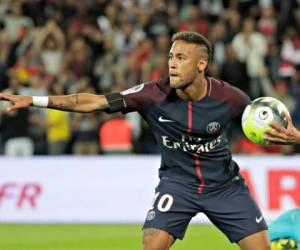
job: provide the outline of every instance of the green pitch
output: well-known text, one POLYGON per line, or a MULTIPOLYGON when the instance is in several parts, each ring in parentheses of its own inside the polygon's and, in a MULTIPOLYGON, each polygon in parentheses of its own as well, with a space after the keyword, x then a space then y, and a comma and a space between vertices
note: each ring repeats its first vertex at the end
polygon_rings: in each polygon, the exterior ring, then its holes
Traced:
MULTIPOLYGON (((141 225, 110 225, 96 224, 94 225, 0 225, 0 249, 3 250, 141 250, 141 225)), ((230 243, 221 232, 211 225, 191 225, 189 228, 183 241, 177 241, 171 250, 196 250, 200 249, 209 250, 235 250, 240 249, 235 245, 230 243)))

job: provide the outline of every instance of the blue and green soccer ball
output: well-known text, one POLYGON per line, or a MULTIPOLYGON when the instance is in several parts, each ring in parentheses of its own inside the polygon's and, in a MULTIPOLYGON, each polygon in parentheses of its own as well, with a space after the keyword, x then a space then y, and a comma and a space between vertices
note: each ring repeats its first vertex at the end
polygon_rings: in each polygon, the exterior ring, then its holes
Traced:
POLYGON ((264 138, 264 134, 266 131, 272 129, 269 124, 273 123, 286 128, 288 124, 286 114, 290 114, 288 110, 284 104, 275 98, 271 97, 262 97, 254 100, 246 107, 243 113, 242 118, 242 128, 244 133, 248 139, 257 144, 267 145, 269 143, 264 138))

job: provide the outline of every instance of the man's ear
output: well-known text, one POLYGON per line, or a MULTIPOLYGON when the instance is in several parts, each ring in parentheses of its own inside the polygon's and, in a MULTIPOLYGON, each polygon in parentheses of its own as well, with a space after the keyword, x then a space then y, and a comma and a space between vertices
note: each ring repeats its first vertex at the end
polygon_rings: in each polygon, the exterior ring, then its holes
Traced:
POLYGON ((205 57, 201 58, 200 58, 197 65, 198 71, 198 72, 202 72, 206 70, 204 69, 206 69, 208 65, 208 61, 207 58, 203 58, 205 57))

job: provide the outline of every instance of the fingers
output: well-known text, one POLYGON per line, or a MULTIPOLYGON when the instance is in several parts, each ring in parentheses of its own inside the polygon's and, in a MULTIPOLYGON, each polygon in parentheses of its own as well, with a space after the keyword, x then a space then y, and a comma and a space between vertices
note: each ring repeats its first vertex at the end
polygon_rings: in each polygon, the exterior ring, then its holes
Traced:
POLYGON ((9 112, 13 111, 17 109, 15 106, 16 105, 10 105, 12 106, 8 106, 5 110, 8 112, 9 112))
POLYGON ((6 100, 5 95, 6 94, 0 93, 0 100, 6 100))
POLYGON ((6 111, 13 111, 19 109, 24 108, 24 105, 20 103, 14 103, 14 105, 8 106, 6 109, 6 111))
POLYGON ((6 112, 14 111, 15 110, 21 108, 21 105, 17 103, 16 102, 15 97, 13 95, 9 95, 1 93, 0 94, 0 100, 8 101, 11 102, 12 105, 7 106, 5 109, 6 112))
POLYGON ((0 93, 0 100, 3 100, 12 101, 13 96, 8 94, 0 93))
POLYGON ((286 115, 287 121, 288 122, 287 129, 290 130, 293 126, 293 124, 291 116, 287 113, 284 115, 286 115))
POLYGON ((12 95, 8 94, 0 93, 0 100, 8 101, 11 102, 12 105, 9 106, 4 109, 7 111, 12 111, 29 106, 27 101, 26 103, 26 101, 25 97, 21 96, 12 95))
POLYGON ((291 144, 295 143, 295 136, 292 130, 282 129, 278 130, 274 129, 270 130, 269 130, 264 133, 264 139, 272 143, 279 144, 291 144))
POLYGON ((0 93, 0 99, 2 100, 6 100, 8 95, 3 93, 0 93))
MULTIPOLYGON (((8 94, 2 93, 0 93, 0 100, 9 101, 14 104, 13 96, 8 94)), ((13 107, 14 105, 10 106, 9 106, 5 108, 5 111, 9 112, 10 111, 14 110, 15 108, 13 107)))
POLYGON ((271 136, 273 137, 277 136, 277 134, 274 130, 269 130, 265 132, 266 137, 267 136, 271 136))
POLYGON ((270 125, 272 129, 265 131, 264 135, 264 139, 267 140, 272 143, 281 143, 286 142, 287 136, 287 131, 286 129, 275 124, 272 124, 270 125))
POLYGON ((279 131, 271 130, 269 130, 265 132, 264 135, 266 137, 272 138, 274 139, 287 140, 289 136, 289 133, 286 133, 284 130, 283 132, 279 131))
POLYGON ((270 143, 283 144, 292 144, 297 143, 296 134, 295 130, 296 131, 297 131, 294 126, 291 118, 289 114, 287 112, 286 114, 285 113, 286 117, 288 123, 287 128, 280 126, 276 124, 270 124, 271 129, 266 131, 264 134, 264 139, 270 142, 270 143))
POLYGON ((279 132, 284 132, 286 129, 285 128, 280 126, 276 124, 270 124, 270 127, 276 131, 279 132))
POLYGON ((265 132, 264 137, 264 139, 268 141, 269 144, 284 144, 288 143, 285 136, 283 135, 285 134, 277 134, 276 132, 272 131, 267 131, 269 132, 265 132))
POLYGON ((277 144, 284 145, 288 145, 291 143, 284 141, 286 140, 276 139, 270 139, 272 138, 268 139, 268 145, 279 145, 277 144))

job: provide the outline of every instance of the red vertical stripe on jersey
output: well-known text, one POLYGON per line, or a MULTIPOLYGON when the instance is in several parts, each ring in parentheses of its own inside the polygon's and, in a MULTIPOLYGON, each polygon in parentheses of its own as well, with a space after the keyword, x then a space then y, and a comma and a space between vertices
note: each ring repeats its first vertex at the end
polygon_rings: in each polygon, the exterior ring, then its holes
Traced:
MULTIPOLYGON (((198 178, 200 182, 200 184, 198 188, 198 193, 202 193, 204 185, 204 179, 203 181, 201 170, 199 156, 198 154, 194 153, 193 155, 195 159, 194 162, 195 160, 196 173, 198 178)), ((188 104, 188 127, 187 132, 190 134, 192 131, 192 101, 189 101, 188 104)))
POLYGON ((192 132, 192 101, 189 101, 188 104, 188 128, 187 132, 190 133, 192 132))
POLYGON ((198 177, 201 183, 200 184, 198 188, 198 193, 202 193, 204 185, 204 180, 202 179, 202 175, 201 171, 200 164, 199 156, 197 154, 193 154, 195 158, 195 164, 197 177, 198 177))

